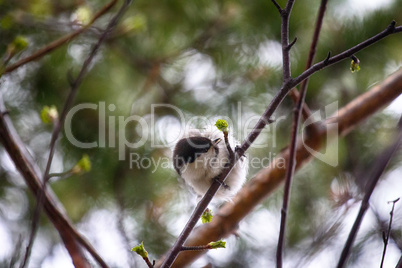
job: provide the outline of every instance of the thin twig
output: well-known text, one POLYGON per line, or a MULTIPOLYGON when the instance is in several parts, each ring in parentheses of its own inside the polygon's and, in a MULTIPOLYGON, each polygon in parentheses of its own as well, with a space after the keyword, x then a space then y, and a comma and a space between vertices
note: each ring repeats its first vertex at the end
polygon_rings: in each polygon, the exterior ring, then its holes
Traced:
POLYGON ((178 254, 179 254, 185 241, 190 234, 193 229, 204 211, 218 190, 221 185, 223 184, 224 180, 231 169, 233 165, 232 163, 229 167, 225 168, 221 175, 217 180, 213 180, 211 186, 203 197, 197 205, 186 225, 181 233, 175 243, 169 251, 161 267, 166 268, 171 267, 178 254))
MULTIPOLYGON (((296 88, 293 88, 289 93, 289 95, 294 103, 296 105, 300 97, 300 95, 296 88)), ((302 109, 302 113, 304 120, 305 120, 311 116, 311 111, 306 103, 304 103, 302 109)), ((317 127, 317 125, 313 123, 307 126, 307 131, 311 129, 314 131, 317 127)))
MULTIPOLYGON (((289 201, 290 189, 291 178, 293 174, 295 166, 294 164, 295 158, 295 153, 296 141, 298 122, 296 118, 298 115, 297 111, 295 110, 295 119, 293 124, 291 149, 293 149, 293 155, 291 152, 287 167, 287 178, 285 184, 285 189, 283 202, 283 206, 281 212, 281 221, 276 258, 276 264, 278 268, 282 268, 282 256, 284 244, 285 226, 286 222, 287 210, 289 201)), ((290 54, 290 50, 294 43, 295 43, 297 39, 296 37, 292 43, 293 44, 289 44, 289 19, 290 15, 294 2, 293 0, 288 0, 285 9, 280 12, 281 18, 281 33, 282 55, 283 77, 283 86, 291 79, 291 69, 290 54)))
POLYGON ((370 38, 347 50, 332 57, 331 57, 329 52, 326 59, 322 61, 315 64, 305 71, 292 81, 288 84, 298 84, 309 77, 316 72, 326 67, 339 62, 347 58, 350 58, 351 56, 375 43, 389 35, 397 33, 402 32, 402 26, 395 27, 396 22, 392 21, 386 29, 370 38))
MULTIPOLYGON (((276 267, 281 268, 283 263, 283 253, 284 247, 286 226, 287 218, 288 208, 290 197, 291 182, 295 170, 296 162, 296 155, 297 133, 298 125, 300 117, 300 111, 295 108, 294 111, 294 118, 292 126, 291 141, 289 147, 289 158, 287 164, 285 179, 285 184, 283 198, 283 202, 281 211, 281 215, 280 230, 279 234, 277 250, 276 255, 276 267)), ((302 98, 300 97, 299 103, 302 103, 302 98)))
POLYGON ((280 6, 277 2, 276 0, 272 0, 273 3, 278 10, 280 14, 282 12, 282 8, 280 6))
POLYGON ((274 97, 266 109, 253 129, 248 135, 240 147, 237 148, 233 165, 225 169, 218 180, 213 180, 212 184, 204 196, 197 205, 184 228, 173 246, 169 251, 161 267, 170 267, 173 263, 180 251, 180 249, 190 234, 198 220, 212 199, 213 196, 219 188, 221 183, 218 181, 224 181, 231 169, 244 154, 266 126, 267 125, 272 122, 271 117, 276 109, 281 103, 291 89, 313 74, 320 70, 338 62, 339 62, 357 52, 382 39, 389 35, 402 31, 402 26, 396 27, 393 22, 387 29, 371 38, 327 60, 318 63, 314 65, 294 79, 289 79, 274 97))
MULTIPOLYGON (((289 148, 289 157, 286 171, 285 184, 283 198, 283 203, 281 211, 281 219, 277 250, 276 259, 277 268, 281 268, 283 264, 283 253, 285 241, 286 227, 288 209, 290 197, 291 184, 296 165, 296 156, 297 134, 303 106, 304 105, 307 88, 307 84, 308 78, 302 82, 300 91, 300 95, 294 110, 294 118, 292 126, 291 138, 289 148)), ((307 69, 311 67, 314 57, 322 24, 323 18, 325 12, 327 0, 322 0, 320 8, 317 17, 315 29, 309 54, 307 61, 306 68, 307 69)))
MULTIPOLYGON (((41 175, 41 171, 40 170, 27 150, 24 143, 22 142, 11 121, 7 113, 3 113, 6 109, 0 94, 0 140, 8 154, 23 177, 26 183, 35 196, 39 196, 39 192, 41 192, 42 183, 40 179, 41 175)), ((75 229, 71 222, 62 209, 62 205, 57 199, 50 188, 45 194, 44 204, 45 210, 53 224, 58 231, 62 240, 72 259, 73 264, 77 267, 90 267, 88 261, 78 244, 74 234, 75 229)), ((92 246, 87 242, 86 242, 90 248, 92 246)))
POLYGON ((369 200, 379 179, 384 172, 389 162, 395 153, 399 148, 401 144, 402 140, 402 116, 398 123, 398 131, 397 136, 393 144, 386 148, 380 156, 374 162, 375 164, 372 171, 364 176, 368 178, 368 182, 369 184, 361 204, 359 212, 353 225, 343 249, 338 263, 337 268, 341 268, 345 266, 349 256, 351 248, 355 239, 360 226, 366 211, 369 206, 369 200))
POLYGON ((297 41, 298 39, 296 36, 293 41, 289 44, 288 45, 286 49, 289 51, 290 51, 290 50, 297 41))
POLYGON ((182 246, 181 251, 199 251, 212 249, 213 248, 209 245, 203 245, 201 246, 182 246))
POLYGON ((84 26, 74 32, 68 34, 54 41, 43 47, 31 55, 24 58, 11 65, 7 66, 4 71, 4 74, 9 73, 22 66, 28 63, 39 59, 46 55, 50 52, 67 43, 82 33, 88 30, 93 23, 100 17, 107 13, 117 2, 117 0, 113 0, 107 4, 93 16, 90 22, 84 26))
MULTIPOLYGON (((320 6, 317 18, 315 24, 315 28, 312 39, 312 44, 311 42, 308 58, 306 64, 306 70, 312 66, 315 56, 318 43, 319 37, 322 27, 323 20, 325 13, 328 0, 322 0, 320 6)), ((308 78, 301 83, 300 90, 302 92, 303 88, 307 87, 308 82, 308 78)))
POLYGON ((382 256, 380 267, 381 268, 383 267, 383 264, 385 259, 386 251, 387 247, 391 232, 391 229, 394 212, 395 204, 401 199, 399 198, 396 199, 392 201, 387 202, 389 203, 392 202, 392 208, 390 212, 390 219, 386 236, 384 238, 384 247, 383 251, 382 256))
POLYGON ((151 263, 148 257, 143 257, 143 259, 146 263, 149 268, 153 268, 155 264, 155 261, 152 262, 154 263, 151 263))
POLYGON ((389 35, 397 33, 402 32, 402 26, 396 27, 393 21, 385 30, 374 36, 349 49, 333 57, 328 58, 320 62, 315 64, 307 70, 295 78, 290 80, 284 84, 277 94, 273 98, 268 106, 253 129, 248 135, 240 147, 238 148, 237 153, 241 156, 251 145, 254 142, 261 132, 270 121, 270 119, 274 112, 281 103, 291 89, 299 84, 304 80, 308 78, 313 74, 322 69, 339 62, 362 50, 367 47, 384 38, 389 35))
POLYGON ((126 0, 123 5, 120 9, 118 13, 114 16, 103 33, 100 37, 97 42, 92 49, 89 55, 85 61, 78 75, 75 80, 71 84, 71 90, 66 100, 58 122, 57 121, 54 130, 52 134, 50 145, 50 150, 44 174, 44 180, 47 181, 49 172, 55 149, 55 145, 63 124, 68 112, 72 105, 79 88, 82 82, 84 77, 88 71, 90 65, 98 51, 100 47, 107 37, 115 27, 121 17, 124 13, 131 2, 131 0, 126 0))
MULTIPOLYGON (((312 44, 311 42, 308 58, 306 64, 305 70, 309 69, 312 65, 315 57, 319 37, 322 27, 323 20, 328 0, 322 0, 319 9, 317 17, 315 24, 315 28, 312 39, 312 44)), ((306 103, 303 103, 303 116, 305 120, 310 117, 311 113, 306 103)), ((295 88, 290 92, 291 97, 293 98, 296 104, 300 96, 295 88)), ((307 78, 301 83, 300 88, 300 93, 307 88, 308 83, 309 79, 307 78)), ((308 128, 314 128, 311 130, 315 131, 316 124, 310 124, 308 128)))
MULTIPOLYGON (((286 169, 280 164, 283 160, 288 158, 289 151, 286 149, 274 158, 271 165, 267 168, 261 169, 236 195, 231 202, 227 202, 215 215, 214 219, 209 224, 201 225, 194 231, 186 242, 187 246, 194 245, 201 245, 209 242, 218 240, 233 234, 233 231, 238 228, 239 222, 250 213, 264 200, 278 188, 284 181, 286 169)), ((305 164, 312 160, 311 154, 308 149, 311 148, 318 152, 323 145, 322 140, 326 139, 328 145, 336 135, 326 135, 334 130, 335 126, 340 136, 345 136, 349 132, 358 127, 358 124, 362 122, 384 107, 402 93, 402 70, 399 70, 379 84, 372 88, 368 91, 356 98, 347 105, 343 107, 334 115, 329 117, 323 124, 328 127, 320 128, 318 133, 313 133, 302 140, 299 137, 299 142, 297 148, 297 162, 296 169, 300 169, 305 164)), ((202 250, 201 251, 187 252, 179 255, 174 264, 177 267, 185 267, 201 254, 202 250)), ((164 260, 162 257, 157 263, 158 268, 164 260)))
POLYGON ((21 252, 21 248, 23 240, 21 235, 19 235, 17 242, 14 247, 13 253, 9 264, 9 268, 14 268, 16 263, 19 258, 21 252))
MULTIPOLYGON (((42 204, 44 203, 45 193, 47 185, 47 183, 50 178, 50 176, 49 175, 48 179, 42 181, 42 190, 38 192, 37 197, 36 195, 37 200, 36 205, 31 223, 31 231, 29 237, 28 243, 26 247, 24 256, 23 260, 20 265, 20 268, 24 268, 29 262, 29 260, 34 242, 38 228, 40 215, 41 215, 42 204)), ((55 128, 55 124, 53 124, 53 129, 55 128)))
MULTIPOLYGON (((229 162, 220 175, 218 179, 214 179, 211 186, 201 200, 200 200, 187 223, 175 243, 169 251, 168 255, 161 266, 163 268, 167 268, 171 266, 178 255, 182 250, 184 242, 188 237, 205 210, 212 199, 220 187, 220 186, 224 184, 224 181, 238 159, 235 153, 235 157, 229 162)), ((229 154, 231 154, 230 151, 233 153, 228 140, 227 134, 226 132, 225 139, 226 148, 230 148, 229 154)))
MULTIPOLYGON (((288 0, 285 8, 281 10, 280 14, 281 16, 281 40, 282 50, 283 72, 283 79, 284 83, 291 79, 291 75, 290 50, 291 46, 289 44, 289 19, 290 15, 294 2, 294 0, 288 0)), ((294 42, 297 40, 296 38, 294 42)))
MULTIPOLYGON (((71 90, 66 100, 59 119, 54 122, 54 126, 50 143, 50 149, 47 164, 43 175, 41 191, 40 190, 37 196, 37 202, 32 222, 31 232, 24 259, 20 267, 23 268, 27 265, 35 238, 42 207, 46 193, 47 184, 50 178, 49 173, 55 150, 56 142, 67 114, 71 107, 74 99, 82 82, 84 77, 88 71, 89 67, 103 42, 115 27, 122 16, 127 9, 131 2, 131 0, 126 0, 116 15, 112 18, 107 27, 94 46, 84 63, 76 79, 71 84, 71 90)), ((82 240, 79 242, 84 242, 83 246, 86 248, 102 267, 108 267, 101 257, 92 248, 87 246, 86 240, 82 240)), ((113 2, 111 2, 103 9, 100 11, 107 10, 113 5, 113 2)), ((98 12, 92 20, 92 22, 104 12, 98 12)))
POLYGON ((396 266, 396 268, 402 268, 402 256, 401 256, 396 266))

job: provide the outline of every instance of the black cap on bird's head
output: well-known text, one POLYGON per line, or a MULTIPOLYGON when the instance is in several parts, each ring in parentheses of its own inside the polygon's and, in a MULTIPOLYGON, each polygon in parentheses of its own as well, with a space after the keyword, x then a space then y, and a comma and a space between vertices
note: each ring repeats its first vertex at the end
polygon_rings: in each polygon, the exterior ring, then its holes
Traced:
POLYGON ((214 146, 216 151, 219 148, 215 147, 222 139, 217 139, 212 141, 208 138, 200 136, 190 137, 184 138, 177 142, 173 153, 174 161, 174 166, 177 172, 180 173, 179 170, 185 163, 193 163, 197 157, 204 153, 208 152, 209 149, 214 146))

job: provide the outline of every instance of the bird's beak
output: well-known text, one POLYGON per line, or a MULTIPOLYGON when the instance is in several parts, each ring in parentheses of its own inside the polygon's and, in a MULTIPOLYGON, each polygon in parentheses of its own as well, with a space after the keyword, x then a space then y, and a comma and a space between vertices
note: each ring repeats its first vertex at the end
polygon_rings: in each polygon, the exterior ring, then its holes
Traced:
POLYGON ((219 138, 215 140, 214 139, 213 146, 216 146, 220 141, 221 143, 221 140, 223 139, 219 138))

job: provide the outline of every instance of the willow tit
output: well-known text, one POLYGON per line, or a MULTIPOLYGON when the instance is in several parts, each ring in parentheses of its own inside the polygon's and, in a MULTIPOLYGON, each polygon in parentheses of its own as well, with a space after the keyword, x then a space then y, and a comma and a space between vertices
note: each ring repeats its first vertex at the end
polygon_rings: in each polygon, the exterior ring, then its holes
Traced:
MULTIPOLYGON (((211 185, 213 180, 218 178, 230 160, 228 151, 224 139, 223 133, 219 131, 214 132, 210 131, 202 132, 196 131, 187 135, 178 141, 173 152, 173 165, 178 174, 184 179, 187 184, 191 186, 198 195, 203 196, 207 191, 211 185)), ((216 194, 215 197, 222 200, 230 200, 241 187, 245 181, 248 169, 248 160, 243 156, 233 168, 216 194)), ((230 137, 229 140, 232 146, 234 139, 230 137)))

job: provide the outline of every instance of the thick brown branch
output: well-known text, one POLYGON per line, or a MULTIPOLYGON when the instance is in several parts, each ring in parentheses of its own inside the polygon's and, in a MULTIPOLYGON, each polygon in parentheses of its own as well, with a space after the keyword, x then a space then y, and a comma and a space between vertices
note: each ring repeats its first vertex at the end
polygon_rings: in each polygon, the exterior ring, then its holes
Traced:
MULTIPOLYGON (((89 264, 81 250, 78 246, 80 244, 91 254, 101 267, 108 267, 107 265, 88 242, 79 234, 68 220, 67 216, 60 211, 57 207, 62 207, 48 192, 47 183, 50 167, 52 160, 56 141, 65 117, 73 102, 74 97, 87 71, 92 60, 99 49, 100 46, 125 12, 132 0, 126 0, 117 14, 112 19, 87 58, 77 78, 73 81, 71 91, 67 99, 59 120, 55 124, 50 146, 50 151, 48 160, 44 174, 42 184, 40 181, 39 169, 34 166, 33 162, 21 141, 18 139, 18 135, 14 129, 11 122, 4 114, 5 108, 2 103, 0 108, 2 128, 1 129, 1 141, 4 145, 13 161, 24 177, 37 199, 37 207, 33 221, 33 226, 23 265, 24 266, 27 262, 34 239, 37 225, 35 221, 39 220, 40 208, 43 206, 49 217, 58 230, 71 256, 76 267, 89 267, 89 264)), ((100 16, 113 6, 116 1, 112 1, 96 14, 90 23, 91 24, 100 16)))
MULTIPOLYGON (((196 228, 186 242, 186 246, 193 246, 203 244, 221 239, 230 235, 238 226, 239 222, 276 189, 284 180, 286 168, 277 163, 283 159, 288 159, 289 150, 285 150, 273 160, 270 167, 260 170, 250 182, 243 187, 233 200, 233 202, 226 203, 214 217, 211 223, 196 228)), ((337 116, 332 117, 325 121, 327 128, 320 128, 320 132, 310 136, 298 142, 296 158, 297 162, 296 169, 300 169, 305 163, 311 160, 311 156, 305 145, 317 151, 323 146, 322 142, 329 133, 333 133, 333 129, 337 126, 338 134, 344 136, 367 118, 377 112, 402 93, 402 69, 369 91, 358 97, 346 106, 339 110, 337 116)), ((182 252, 178 257, 174 263, 174 267, 183 267, 202 254, 201 252, 182 252)), ((329 135, 328 139, 335 138, 329 135)))
MULTIPOLYGON (((0 100, 0 140, 19 171, 22 175, 31 191, 38 197, 42 186, 40 178, 41 174, 39 169, 36 165, 20 139, 8 116, 2 113, 6 110, 1 99, 0 100)), ((58 231, 71 257, 73 262, 76 267, 90 267, 90 265, 81 249, 75 236, 78 232, 74 228, 72 224, 66 215, 60 203, 56 198, 52 191, 48 189, 44 197, 44 202, 43 202, 46 213, 58 231)), ((92 248, 87 241, 88 246, 92 248)))

